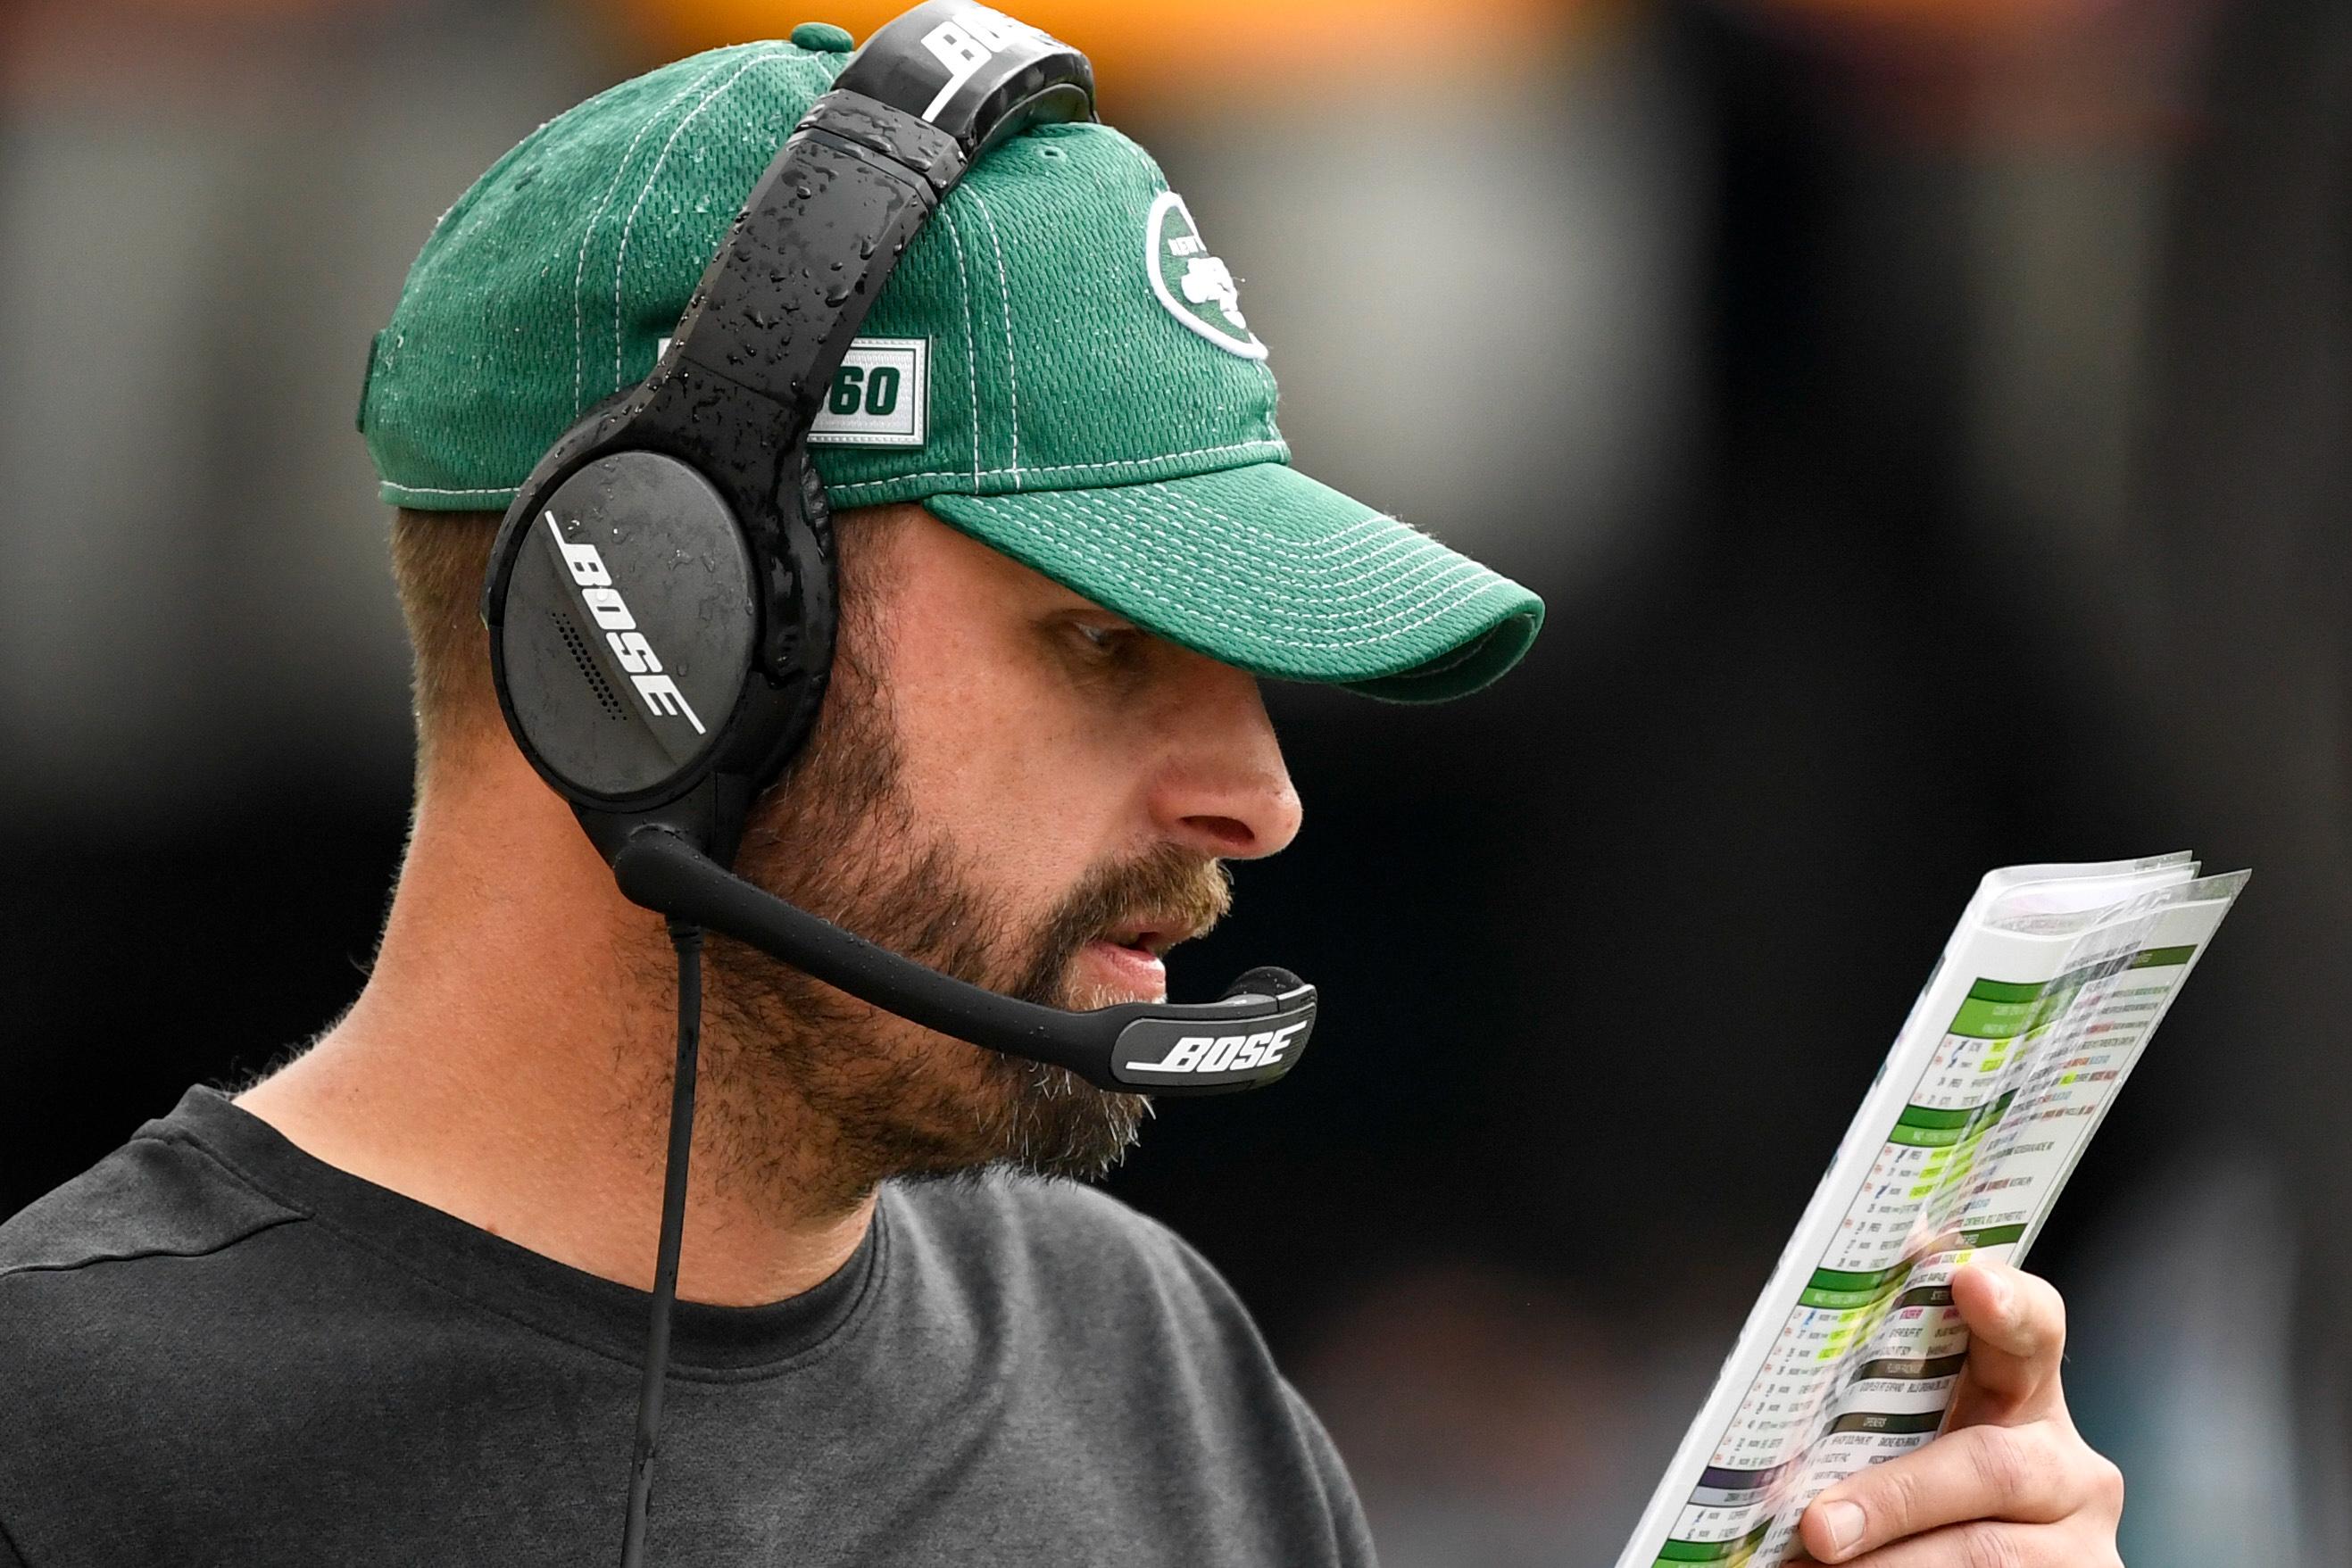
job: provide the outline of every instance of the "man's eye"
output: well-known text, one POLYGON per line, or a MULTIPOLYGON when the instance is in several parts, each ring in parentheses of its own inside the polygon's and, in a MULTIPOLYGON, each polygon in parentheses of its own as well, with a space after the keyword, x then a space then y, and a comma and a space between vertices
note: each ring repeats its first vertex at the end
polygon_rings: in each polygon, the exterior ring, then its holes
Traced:
POLYGON ((1091 656, 1108 659, 1121 656, 1135 644, 1140 635, 1135 628, 1126 624, 1077 621, 1069 623, 1083 649, 1091 656))

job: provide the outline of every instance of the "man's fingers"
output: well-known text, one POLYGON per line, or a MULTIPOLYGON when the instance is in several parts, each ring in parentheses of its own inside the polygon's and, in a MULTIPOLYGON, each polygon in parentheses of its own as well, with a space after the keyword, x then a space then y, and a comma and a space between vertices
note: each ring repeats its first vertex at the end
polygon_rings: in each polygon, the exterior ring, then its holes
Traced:
POLYGON ((2122 1568, 2111 1536, 2049 1527, 1997 1522, 1977 1522, 1943 1528, 1850 1561, 1846 1568, 2122 1568))
POLYGON ((2044 1422, 2021 1427, 1981 1426, 1947 1434, 1912 1452, 1868 1469, 1824 1490, 1805 1511, 1800 1535, 1809 1554, 1822 1563, 1840 1563, 1923 1531, 1971 1521, 2005 1521, 2026 1524, 2051 1523, 2082 1510, 2115 1469, 2084 1448, 2078 1454, 2062 1447, 2056 1428, 2044 1422), (2086 1458, 2105 1468, 2104 1472, 2083 1462, 2086 1458))
POLYGON ((2063 1298, 2047 1281, 2003 1264, 1979 1261, 1956 1272, 1951 1283, 1953 1299, 1971 1333, 1968 1367, 1954 1419, 1956 1425, 2030 1418, 2042 1414, 2057 1389, 2065 1334, 2063 1298))

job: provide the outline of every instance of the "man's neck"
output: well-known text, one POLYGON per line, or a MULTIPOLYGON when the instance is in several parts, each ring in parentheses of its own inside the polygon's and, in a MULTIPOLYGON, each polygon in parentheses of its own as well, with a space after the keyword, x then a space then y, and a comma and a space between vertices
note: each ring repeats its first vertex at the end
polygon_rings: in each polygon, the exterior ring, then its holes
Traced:
MULTIPOLYGON (((446 799, 425 792, 372 976, 354 1007, 306 1053, 236 1099, 312 1156, 569 1265, 640 1289, 651 1289, 677 1013, 660 919, 623 901, 607 870, 564 809, 509 750, 512 767, 469 768, 463 793, 446 799), (531 867, 529 877, 485 879, 485 864, 531 867)), ((752 1187, 724 1159, 723 1104, 707 1109, 697 1131, 680 1276, 683 1299, 748 1305, 796 1295, 831 1275, 854 1251, 872 1217, 873 1197, 804 1213, 779 1196, 772 1172, 752 1187)))

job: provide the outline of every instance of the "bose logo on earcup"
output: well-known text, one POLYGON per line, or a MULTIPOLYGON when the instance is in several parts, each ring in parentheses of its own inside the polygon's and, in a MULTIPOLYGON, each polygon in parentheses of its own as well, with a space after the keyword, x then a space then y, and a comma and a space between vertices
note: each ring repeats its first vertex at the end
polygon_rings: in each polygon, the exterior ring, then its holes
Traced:
POLYGON ((656 717, 685 716, 698 736, 706 728, 671 677, 662 672, 663 667, 619 592, 600 553, 593 544, 567 542, 551 509, 543 514, 545 522, 587 611, 604 633, 607 644, 656 717))

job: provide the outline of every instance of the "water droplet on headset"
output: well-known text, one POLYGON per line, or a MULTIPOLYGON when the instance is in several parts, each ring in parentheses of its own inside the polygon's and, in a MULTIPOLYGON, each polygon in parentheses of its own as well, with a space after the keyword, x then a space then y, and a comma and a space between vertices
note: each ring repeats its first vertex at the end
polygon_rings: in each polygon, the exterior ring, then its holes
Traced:
POLYGON ((837 284, 824 291, 824 301, 829 306, 837 306, 845 302, 850 296, 853 290, 845 285, 837 284))
POLYGON ((861 259, 871 258, 876 249, 875 242, 871 236, 860 236, 857 248, 858 255, 861 259))

